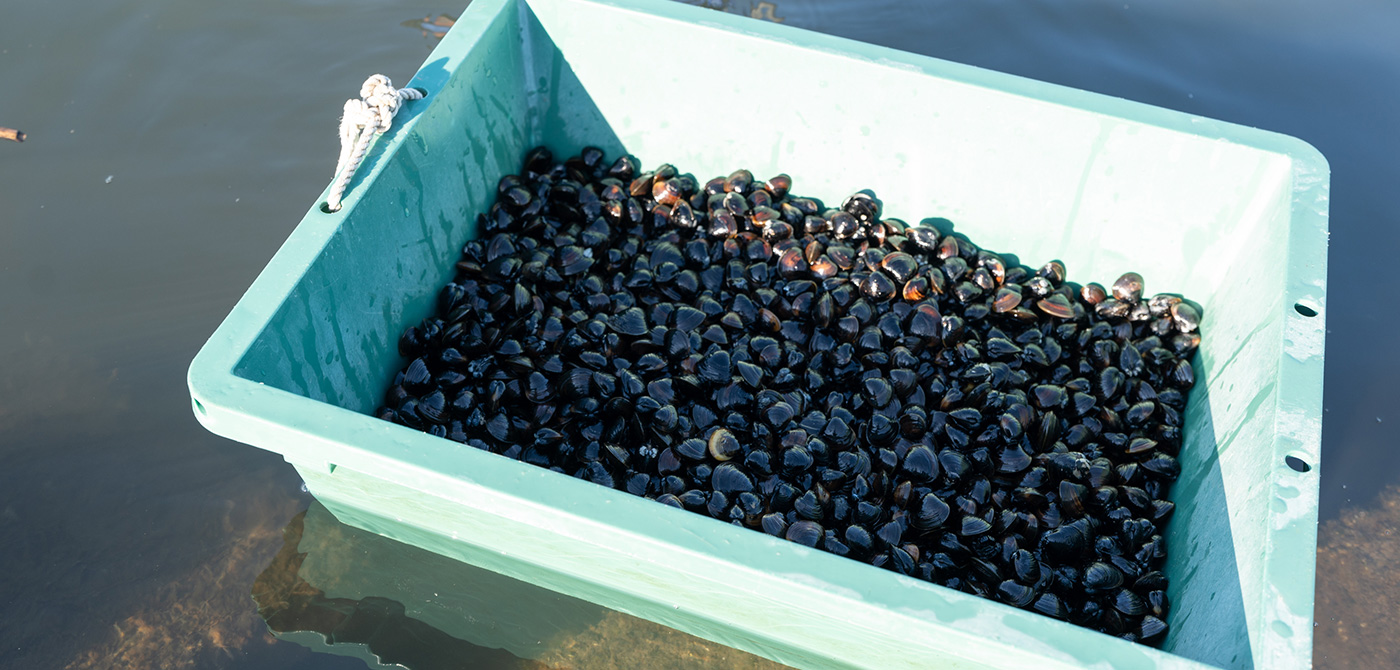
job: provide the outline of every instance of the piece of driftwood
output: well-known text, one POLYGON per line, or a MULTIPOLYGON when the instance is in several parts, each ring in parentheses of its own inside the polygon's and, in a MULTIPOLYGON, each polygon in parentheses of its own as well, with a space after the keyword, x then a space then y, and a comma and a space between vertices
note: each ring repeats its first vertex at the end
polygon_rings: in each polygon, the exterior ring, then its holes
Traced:
POLYGON ((26 137, 25 133, 18 130, 5 127, 0 127, 0 139, 9 140, 17 142, 23 142, 26 137))

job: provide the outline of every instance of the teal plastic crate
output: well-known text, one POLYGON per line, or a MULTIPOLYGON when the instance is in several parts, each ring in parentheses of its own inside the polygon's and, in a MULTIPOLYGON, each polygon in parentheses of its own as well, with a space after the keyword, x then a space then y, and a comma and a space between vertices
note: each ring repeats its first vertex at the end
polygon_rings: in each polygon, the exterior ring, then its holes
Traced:
POLYGON ((880 668, 1162 667, 1299 668, 1310 666, 1324 343, 1328 170, 1324 157, 1300 140, 1159 108, 673 3, 632 0, 475 0, 408 85, 426 90, 426 99, 406 103, 391 131, 375 143, 339 213, 323 214, 318 201, 192 363, 188 379, 197 418, 213 432, 285 455, 317 497, 347 522, 450 556, 498 556, 497 570, 799 667, 880 668), (890 215, 911 221, 942 215, 985 248, 1017 254, 1028 266, 1062 258, 1075 281, 1110 280, 1131 269, 1145 275, 1149 292, 1176 291, 1203 304, 1205 340, 1195 361, 1199 381, 1188 403, 1175 515, 1167 530, 1172 629, 1159 651, 729 525, 369 417, 401 361, 395 347, 401 330, 428 315, 499 176, 516 170, 524 151, 542 142, 563 156, 590 144, 707 176, 746 166, 759 175, 789 172, 796 192, 833 202, 862 187, 876 190, 890 215))

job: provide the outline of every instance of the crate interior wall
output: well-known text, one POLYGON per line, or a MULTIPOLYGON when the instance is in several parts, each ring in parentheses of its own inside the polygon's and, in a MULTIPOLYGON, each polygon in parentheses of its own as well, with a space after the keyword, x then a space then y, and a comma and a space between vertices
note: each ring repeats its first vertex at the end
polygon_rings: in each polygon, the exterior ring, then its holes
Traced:
POLYGON ((801 667, 1082 667, 1306 667, 1310 664, 1325 302, 1327 166, 1315 149, 1293 138, 1053 85, 671 3, 636 0, 475 0, 410 83, 427 91, 376 144, 339 213, 313 208, 193 363, 189 378, 197 417, 214 432, 286 455, 321 500, 345 521, 801 667), (885 202, 885 213, 911 222, 943 216, 983 248, 1014 254, 1031 267, 1059 257, 1074 281, 1107 283, 1129 269, 1145 276, 1148 292, 1179 292, 1203 305, 1205 341, 1194 361, 1198 382, 1188 405, 1174 517, 1168 528, 1171 630, 1161 652, 815 551, 375 420, 370 415, 402 360, 395 349, 400 332, 427 316, 500 176, 517 170, 522 153, 540 143, 562 157, 589 145, 635 154, 647 168, 668 161, 702 179, 746 166, 760 177, 787 171, 797 193, 833 202, 869 187, 885 202), (1292 470, 1285 455, 1313 465, 1307 473, 1292 470))

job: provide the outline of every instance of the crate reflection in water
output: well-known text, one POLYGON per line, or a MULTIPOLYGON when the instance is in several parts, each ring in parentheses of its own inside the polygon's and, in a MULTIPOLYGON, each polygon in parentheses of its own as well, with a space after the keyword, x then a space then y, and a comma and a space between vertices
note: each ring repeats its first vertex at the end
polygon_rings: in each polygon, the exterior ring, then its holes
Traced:
POLYGON ((372 667, 404 667, 414 670, 434 670, 463 667, 520 670, 547 670, 567 668, 698 668, 779 669, 785 666, 402 543, 340 523, 322 504, 315 503, 284 528, 284 546, 252 586, 259 612, 274 635, 317 651, 360 658, 372 667))

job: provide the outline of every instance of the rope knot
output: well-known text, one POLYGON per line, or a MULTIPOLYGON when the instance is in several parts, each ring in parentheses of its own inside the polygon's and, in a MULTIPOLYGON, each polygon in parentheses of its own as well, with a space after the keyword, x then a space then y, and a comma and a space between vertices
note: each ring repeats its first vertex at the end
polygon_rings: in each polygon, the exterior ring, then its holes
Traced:
POLYGON ((338 175, 327 201, 327 209, 332 212, 340 210, 344 192, 367 151, 369 145, 378 134, 388 130, 403 101, 421 99, 424 93, 412 88, 395 89, 387 76, 376 74, 368 78, 361 87, 360 100, 350 99, 345 104, 340 126, 341 150, 336 169, 338 175))

